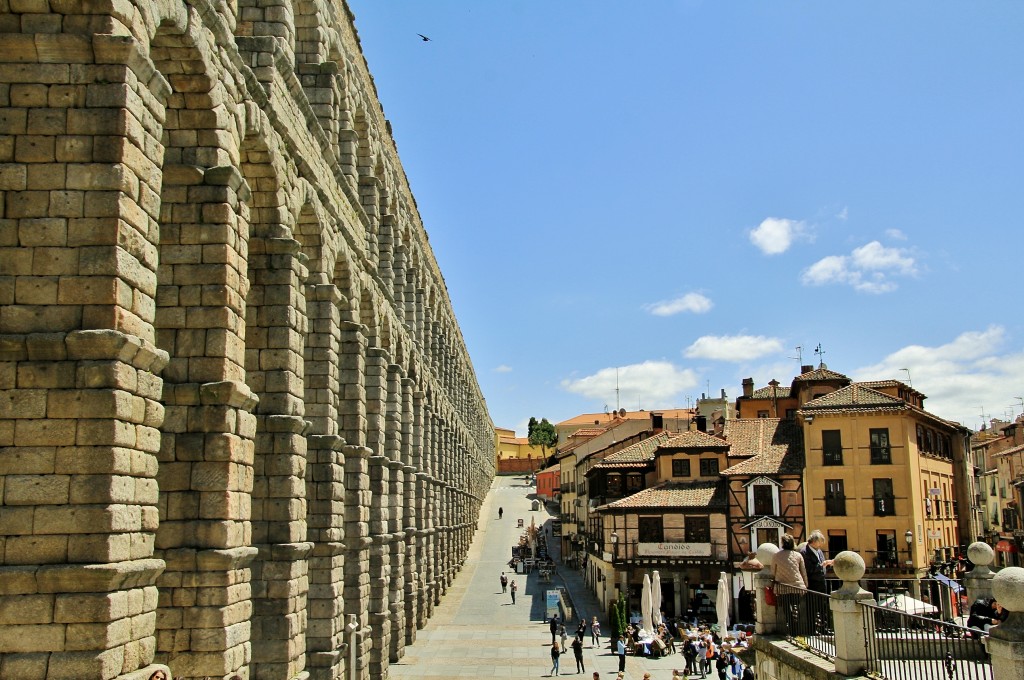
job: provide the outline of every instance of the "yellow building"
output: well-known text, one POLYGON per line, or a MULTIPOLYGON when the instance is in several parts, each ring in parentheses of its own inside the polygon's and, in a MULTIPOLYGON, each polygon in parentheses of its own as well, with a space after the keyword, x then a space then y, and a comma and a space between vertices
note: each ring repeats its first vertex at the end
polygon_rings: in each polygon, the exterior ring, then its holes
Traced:
POLYGON ((544 467, 553 450, 530 444, 528 438, 522 437, 516 437, 513 430, 501 428, 495 428, 496 436, 496 469, 498 474, 531 474, 544 467))
POLYGON ((830 554, 849 549, 862 554, 870 572, 920 576, 933 561, 949 561, 959 548, 957 492, 964 479, 955 480, 955 460, 965 461, 969 431, 923 410, 923 395, 900 381, 891 380, 850 384, 802 404, 796 414, 803 421, 806 458, 804 497, 807 529, 820 529, 826 534, 830 554))

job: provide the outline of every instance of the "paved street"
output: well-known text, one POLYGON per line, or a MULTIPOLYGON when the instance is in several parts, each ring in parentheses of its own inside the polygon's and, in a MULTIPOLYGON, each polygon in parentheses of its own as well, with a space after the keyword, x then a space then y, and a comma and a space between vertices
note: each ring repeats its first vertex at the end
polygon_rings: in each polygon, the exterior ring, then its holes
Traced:
MULTIPOLYGON (((530 511, 532 485, 527 485, 521 476, 496 477, 483 507, 480 524, 465 565, 425 628, 418 632, 416 643, 407 649, 403 659, 390 667, 391 679, 407 680, 437 677, 506 678, 531 678, 547 676, 550 669, 550 635, 545 617, 544 592, 550 585, 540 582, 539 574, 517 575, 508 572, 510 549, 523 531, 516 526, 520 517, 528 526, 532 517, 540 524, 552 517, 544 510, 530 511), (517 581, 519 588, 516 604, 512 606, 510 596, 501 594, 499 579, 502 570, 517 581), (497 514, 498 507, 504 508, 504 518, 499 520, 497 514)), ((618 659, 608 650, 607 633, 609 627, 594 598, 587 592, 578 573, 561 566, 553 583, 566 585, 580 611, 589 620, 595 613, 602 620, 603 644, 601 649, 591 649, 589 633, 585 639, 584 655, 587 680, 593 671, 599 671, 603 680, 615 677, 618 659)), ((681 656, 672 655, 661 660, 627 657, 627 677, 638 680, 649 670, 655 680, 669 680, 673 664, 681 665, 681 656)), ((571 649, 561 659, 561 675, 576 675, 576 667, 571 649)))

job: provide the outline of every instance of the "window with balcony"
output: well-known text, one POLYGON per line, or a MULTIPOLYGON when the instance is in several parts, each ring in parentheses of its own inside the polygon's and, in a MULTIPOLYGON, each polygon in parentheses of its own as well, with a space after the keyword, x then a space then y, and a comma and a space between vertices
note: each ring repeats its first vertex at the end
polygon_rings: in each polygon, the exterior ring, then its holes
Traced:
POLYGON ((700 476, 704 477, 711 476, 717 476, 719 473, 719 462, 717 458, 713 458, 709 459, 700 459, 700 476))
POLYGON ((887 428, 873 428, 869 430, 870 438, 870 444, 871 464, 891 464, 891 450, 889 436, 889 432, 887 428))
POLYGON ((876 568, 892 568, 898 566, 898 557, 897 553, 895 531, 893 530, 878 530, 876 533, 876 557, 875 564, 876 568))
POLYGON ((849 549, 847 535, 845 530, 828 530, 828 553, 830 559, 834 559, 839 553, 849 549))
POLYGON ((825 480, 825 514, 831 516, 846 516, 844 485, 843 480, 825 480))
POLYGON ((843 465, 843 460, 842 451, 841 434, 839 430, 822 430, 822 439, 823 465, 843 465))
POLYGON ((622 478, 621 474, 610 474, 607 476, 606 487, 607 496, 622 496, 622 478))
POLYGON ((892 479, 873 479, 873 495, 874 515, 879 516, 889 516, 895 514, 893 486, 892 479))
POLYGON ((689 543, 710 543, 710 519, 707 517, 686 517, 685 524, 685 541, 689 543))
POLYGON ((757 516, 774 515, 774 489, 771 485, 763 484, 753 486, 753 515, 757 516))
POLYGON ((684 459, 672 459, 672 477, 690 477, 691 472, 690 469, 690 460, 684 459))
POLYGON ((664 541, 663 519, 660 515, 653 517, 638 517, 638 538, 639 542, 652 542, 659 543, 664 541))

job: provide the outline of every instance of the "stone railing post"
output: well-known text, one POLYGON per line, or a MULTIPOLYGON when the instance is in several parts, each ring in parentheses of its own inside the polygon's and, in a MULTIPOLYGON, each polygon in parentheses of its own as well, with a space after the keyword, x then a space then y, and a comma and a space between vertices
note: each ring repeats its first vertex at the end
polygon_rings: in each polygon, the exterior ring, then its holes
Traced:
POLYGON ((1016 567, 1005 567, 997 573, 990 583, 993 596, 1009 613, 1007 620, 990 628, 987 649, 992 658, 993 680, 1024 680, 1024 568, 1016 567))
POLYGON ((776 606, 768 604, 765 598, 765 589, 772 584, 773 579, 771 569, 772 561, 775 555, 780 549, 775 543, 766 543, 759 546, 755 557, 764 567, 754 575, 754 582, 756 594, 756 608, 755 615, 756 623, 755 632, 759 635, 771 634, 775 632, 776 622, 776 606))
POLYGON ((849 676, 863 674, 867 664, 866 641, 866 633, 863 621, 862 603, 875 603, 870 593, 860 588, 859 579, 865 574, 865 563, 860 555, 851 551, 842 551, 835 557, 833 569, 837 576, 843 581, 843 585, 831 595, 830 606, 833 613, 833 624, 835 636, 835 669, 838 674, 849 676))
POLYGON ((991 571, 990 566, 994 560, 994 552, 991 546, 982 542, 974 542, 968 547, 967 554, 968 558, 974 565, 974 569, 966 574, 964 578, 969 605, 981 598, 992 598, 991 582, 995 574, 991 571))

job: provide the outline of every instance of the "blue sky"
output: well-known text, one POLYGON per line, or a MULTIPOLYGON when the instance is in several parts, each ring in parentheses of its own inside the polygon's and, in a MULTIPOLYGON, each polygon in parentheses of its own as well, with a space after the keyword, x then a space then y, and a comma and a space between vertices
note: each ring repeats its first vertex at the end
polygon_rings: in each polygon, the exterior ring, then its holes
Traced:
POLYGON ((857 379, 910 379, 936 414, 978 428, 983 418, 1021 413, 1024 393, 1024 325, 1021 320, 1024 165, 1024 2, 606 2, 350 0, 361 42, 495 424, 524 431, 530 415, 555 421, 616 406, 616 368, 620 407, 652 409, 688 405, 702 393, 738 395, 743 377, 788 383, 798 371, 797 346, 810 365, 820 343, 827 366, 857 379))

